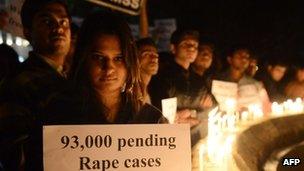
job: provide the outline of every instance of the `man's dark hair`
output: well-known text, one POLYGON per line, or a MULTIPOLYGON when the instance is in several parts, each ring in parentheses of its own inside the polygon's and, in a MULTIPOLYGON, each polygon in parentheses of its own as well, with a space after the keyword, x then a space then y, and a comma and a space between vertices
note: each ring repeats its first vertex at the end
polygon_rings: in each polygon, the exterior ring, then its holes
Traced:
POLYGON ((190 37, 198 41, 199 41, 199 32, 195 30, 181 30, 177 29, 179 30, 175 30, 172 35, 170 40, 171 44, 176 45, 177 45, 186 38, 189 37, 190 37))
POLYGON ((199 50, 200 48, 200 47, 205 46, 209 46, 213 52, 214 48, 215 50, 214 39, 213 41, 210 37, 206 36, 200 36, 199 43, 199 50))
POLYGON ((289 63, 287 59, 283 57, 278 56, 274 56, 274 57, 267 60, 267 65, 270 66, 274 66, 272 67, 277 66, 287 67, 289 66, 288 62, 289 63))
POLYGON ((136 41, 136 45, 138 49, 141 48, 141 47, 146 45, 155 47, 156 49, 157 47, 155 43, 152 38, 148 37, 147 38, 143 38, 136 41))
POLYGON ((59 3, 63 5, 66 10, 66 11, 69 15, 69 12, 66 0, 25 0, 22 7, 21 12, 21 19, 23 27, 27 28, 31 28, 34 16, 46 5, 50 3, 59 3))
POLYGON ((234 44, 233 44, 229 47, 226 49, 226 54, 227 58, 228 56, 232 57, 236 52, 240 50, 244 50, 248 51, 249 54, 253 53, 251 51, 251 47, 245 43, 236 43, 234 44))

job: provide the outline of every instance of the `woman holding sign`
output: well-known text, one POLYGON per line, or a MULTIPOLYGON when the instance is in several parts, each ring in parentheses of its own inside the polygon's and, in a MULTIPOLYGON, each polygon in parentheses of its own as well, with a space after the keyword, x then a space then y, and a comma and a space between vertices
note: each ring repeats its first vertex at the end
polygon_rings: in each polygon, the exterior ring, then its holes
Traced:
POLYGON ((50 114, 46 119, 48 123, 105 123, 158 123, 162 117, 161 112, 150 105, 144 104, 142 98, 142 89, 139 83, 139 64, 137 58, 135 43, 130 30, 126 22, 116 15, 107 13, 95 13, 87 18, 84 22, 79 33, 79 38, 76 46, 74 60, 71 70, 72 89, 70 87, 61 94, 57 94, 50 101, 46 113, 50 114))
MULTIPOLYGON (((139 64, 135 44, 128 26, 126 22, 116 15, 107 13, 96 13, 86 18, 79 32, 74 58, 70 73, 71 85, 60 93, 55 94, 50 99, 45 114, 45 124, 54 124, 58 125, 73 124, 117 124, 140 123, 158 123, 164 120, 160 111, 150 105, 143 103, 142 93, 142 89, 139 83, 140 74, 139 73, 139 64)), ((175 121, 181 123, 189 123, 188 116, 184 114, 175 121)), ((69 139, 60 139, 63 144, 68 145, 69 139)))

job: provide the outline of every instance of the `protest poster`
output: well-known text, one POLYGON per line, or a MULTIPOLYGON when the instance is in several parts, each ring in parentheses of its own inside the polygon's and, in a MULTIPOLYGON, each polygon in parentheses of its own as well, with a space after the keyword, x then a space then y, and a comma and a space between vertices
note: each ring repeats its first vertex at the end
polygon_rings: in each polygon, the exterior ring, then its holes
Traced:
POLYGON ((142 0, 86 0, 88 1, 102 6, 116 10, 132 15, 138 15, 140 11, 141 3, 142 5, 142 0))
POLYGON ((113 170, 117 170, 121 171, 128 170, 139 170, 152 171, 156 170, 163 171, 180 171, 191 170, 191 155, 190 132, 189 124, 145 124, 139 125, 134 124, 130 125, 65 125, 43 126, 43 149, 44 171, 57 171, 62 170, 66 171, 85 170, 96 170, 100 171, 113 170))
POLYGON ((24 38, 23 33, 23 29, 20 14, 21 10, 24 0, 10 0, 7 5, 6 10, 8 14, 8 23, 4 26, 3 30, 12 34, 12 35, 24 38))
MULTIPOLYGON (((128 24, 131 30, 131 32, 134 38, 137 40, 141 38, 140 36, 139 25, 137 24, 129 24, 131 23, 128 24)), ((152 37, 152 34, 150 34, 154 31, 154 27, 149 27, 149 37, 152 37)))
POLYGON ((256 85, 252 84, 247 84, 249 85, 243 85, 238 87, 238 105, 240 108, 243 107, 248 107, 249 105, 253 105, 253 104, 257 105, 261 105, 262 102, 261 101, 260 95, 256 85))
POLYGON ((219 104, 221 110, 228 110, 226 104, 227 101, 232 100, 237 101, 238 93, 238 87, 237 83, 228 82, 224 81, 214 80, 212 82, 212 90, 211 88, 212 93, 215 97, 219 104))
POLYGON ((158 49, 161 52, 166 52, 170 51, 170 39, 172 34, 176 29, 177 28, 175 19, 158 19, 154 21, 155 28, 154 26, 154 36, 156 40, 158 49))

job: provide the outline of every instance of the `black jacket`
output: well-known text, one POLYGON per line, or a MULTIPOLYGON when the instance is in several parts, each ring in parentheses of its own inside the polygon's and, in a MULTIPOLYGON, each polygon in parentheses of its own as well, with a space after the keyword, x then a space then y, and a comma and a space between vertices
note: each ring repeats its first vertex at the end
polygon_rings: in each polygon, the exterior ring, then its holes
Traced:
POLYGON ((26 162, 25 167, 26 170, 40 170, 43 168, 37 168, 34 163, 36 161, 35 154, 41 150, 32 145, 36 140, 36 134, 39 134, 39 129, 36 128, 40 126, 43 118, 41 113, 46 104, 50 95, 55 92, 61 85, 65 84, 65 78, 63 77, 53 68, 40 57, 33 53, 30 53, 29 57, 21 66, 20 73, 13 79, 2 87, 0 97, 0 108, 1 112, 0 127, 0 142, 6 142, 4 148, 8 149, 8 146, 22 145, 24 149, 24 153, 26 162))
POLYGON ((161 100, 167 98, 177 97, 177 105, 178 109, 194 109, 199 111, 201 110, 200 103, 202 99, 207 95, 211 95, 206 86, 202 83, 197 80, 198 79, 197 75, 193 72, 185 69, 179 65, 175 61, 168 66, 162 70, 154 77, 153 76, 149 88, 149 92, 151 99, 152 104, 161 109, 161 100))
MULTIPOLYGON (((135 114, 132 108, 132 104, 128 102, 124 99, 122 101, 122 105, 118 113, 117 119, 112 123, 108 122, 105 117, 105 111, 100 104, 96 101, 96 97, 85 88, 86 87, 76 88, 70 85, 63 90, 57 93, 52 95, 49 99, 48 104, 45 108, 44 112, 44 124, 50 125, 57 124, 117 124, 140 123, 157 123, 162 120, 162 113, 158 109, 153 106, 148 104, 144 104, 141 108, 138 114, 135 114)), ((122 94, 123 98, 125 96, 122 94)))

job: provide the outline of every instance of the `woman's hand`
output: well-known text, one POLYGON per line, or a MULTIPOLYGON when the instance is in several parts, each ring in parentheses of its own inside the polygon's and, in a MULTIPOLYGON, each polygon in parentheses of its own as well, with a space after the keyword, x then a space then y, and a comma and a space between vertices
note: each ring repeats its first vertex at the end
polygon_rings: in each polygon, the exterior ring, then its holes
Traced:
POLYGON ((209 95, 206 95, 205 97, 201 99, 200 104, 201 108, 204 109, 212 107, 214 105, 212 99, 213 98, 209 95))
POLYGON ((190 125, 190 127, 192 127, 198 124, 199 124, 200 121, 195 117, 191 115, 194 115, 191 113, 194 113, 190 111, 192 110, 186 109, 185 110, 181 110, 176 113, 175 122, 176 123, 189 123, 190 125))

